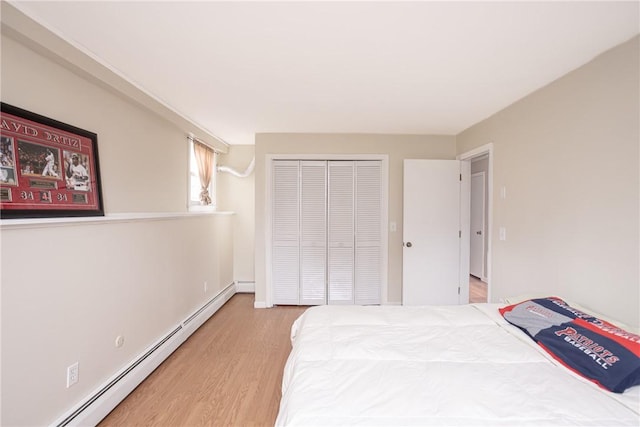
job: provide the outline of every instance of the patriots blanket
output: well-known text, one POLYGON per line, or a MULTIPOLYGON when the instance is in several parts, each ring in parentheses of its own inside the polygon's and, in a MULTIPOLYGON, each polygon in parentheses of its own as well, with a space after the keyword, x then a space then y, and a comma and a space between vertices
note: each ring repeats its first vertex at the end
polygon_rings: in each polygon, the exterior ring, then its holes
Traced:
POLYGON ((640 384, 640 337, 617 326, 574 308, 558 297, 533 299, 499 309, 505 320, 521 329, 555 359, 568 368, 604 388, 616 393, 621 393, 632 386, 640 384))

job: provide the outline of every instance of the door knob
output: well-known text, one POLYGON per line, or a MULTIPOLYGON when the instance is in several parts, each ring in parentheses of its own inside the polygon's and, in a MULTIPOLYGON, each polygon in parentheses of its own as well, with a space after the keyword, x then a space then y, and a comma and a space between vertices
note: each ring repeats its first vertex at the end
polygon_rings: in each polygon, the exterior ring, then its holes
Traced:
POLYGON ((412 247, 412 243, 411 242, 407 242, 406 245, 406 247, 412 247))
POLYGON ((482 233, 482 231, 477 231, 476 233, 477 235, 481 235, 482 233))

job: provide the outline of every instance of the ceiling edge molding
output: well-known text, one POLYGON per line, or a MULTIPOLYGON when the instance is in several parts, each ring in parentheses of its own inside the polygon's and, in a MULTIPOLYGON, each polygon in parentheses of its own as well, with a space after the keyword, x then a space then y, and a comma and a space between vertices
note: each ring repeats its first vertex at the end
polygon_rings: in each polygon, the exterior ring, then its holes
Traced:
POLYGON ((79 47, 73 45, 25 14, 16 7, 6 1, 2 1, 0 14, 1 20, 0 28, 2 35, 11 38, 87 80, 103 88, 123 96, 128 100, 148 110, 173 124, 185 133, 185 138, 191 133, 223 153, 227 153, 229 146, 226 142, 212 133, 174 110, 161 101, 145 91, 85 52, 79 47))

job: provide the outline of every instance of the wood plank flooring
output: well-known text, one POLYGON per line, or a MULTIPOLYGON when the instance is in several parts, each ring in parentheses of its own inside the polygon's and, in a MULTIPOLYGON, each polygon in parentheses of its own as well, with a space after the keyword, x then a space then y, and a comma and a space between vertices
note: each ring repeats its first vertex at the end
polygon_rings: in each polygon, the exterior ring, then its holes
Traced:
POLYGON ((307 307, 278 307, 270 309, 253 309, 254 294, 236 294, 100 423, 99 427, 129 426, 273 426, 278 411, 281 394, 281 384, 283 368, 291 348, 289 336, 292 323, 307 307))
POLYGON ((469 285, 469 303, 483 303, 487 302, 487 284, 483 282, 479 279, 471 275, 470 274, 469 285))
MULTIPOLYGON (((279 408, 283 368, 291 348, 289 336, 292 323, 307 307, 284 306, 267 309, 253 309, 254 294, 236 294, 103 420, 98 427, 129 426, 273 426, 279 408)), ((470 275, 470 302, 486 302, 488 285, 470 275)))

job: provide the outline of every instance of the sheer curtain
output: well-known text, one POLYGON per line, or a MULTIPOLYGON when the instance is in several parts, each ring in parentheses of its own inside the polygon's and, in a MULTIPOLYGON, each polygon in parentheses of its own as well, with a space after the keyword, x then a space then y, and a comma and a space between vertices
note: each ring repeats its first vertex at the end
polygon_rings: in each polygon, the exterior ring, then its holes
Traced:
POLYGON ((195 140, 193 141, 194 147, 194 152, 198 168, 201 187, 200 198, 201 205, 211 205, 212 201, 211 196, 208 189, 210 184, 214 165, 214 151, 209 147, 195 140))

